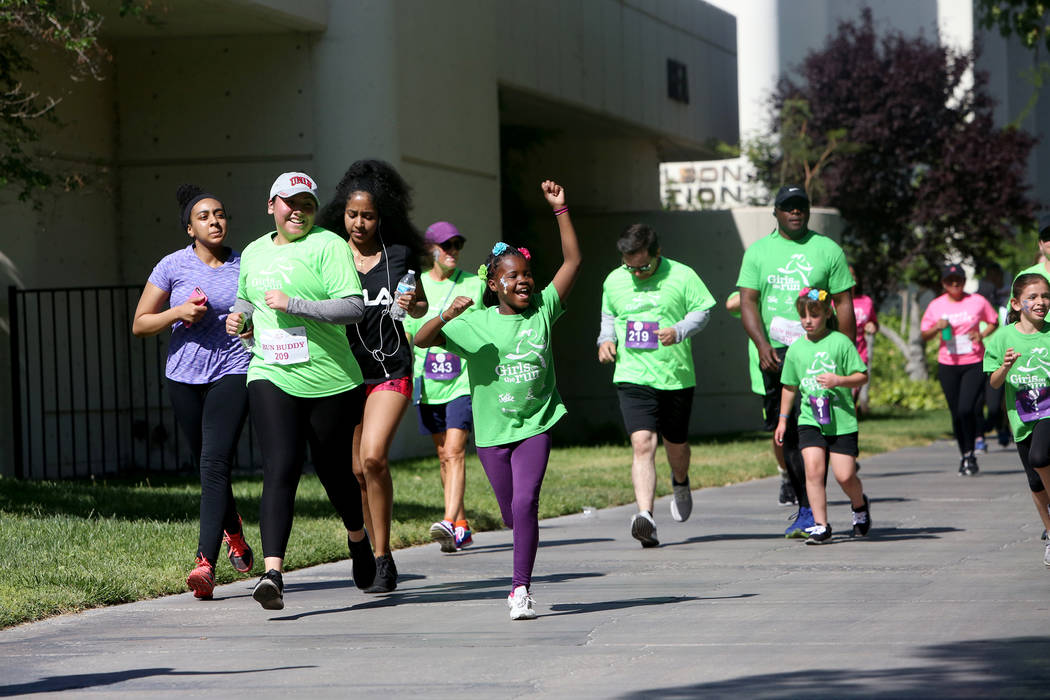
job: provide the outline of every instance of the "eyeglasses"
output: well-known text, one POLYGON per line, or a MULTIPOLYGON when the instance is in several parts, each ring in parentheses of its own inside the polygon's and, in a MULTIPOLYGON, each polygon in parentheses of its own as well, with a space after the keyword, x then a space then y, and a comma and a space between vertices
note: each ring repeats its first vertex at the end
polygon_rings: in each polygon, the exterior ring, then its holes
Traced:
POLYGON ((652 260, 644 265, 636 266, 631 266, 625 263, 622 266, 623 269, 629 272, 647 272, 652 269, 654 264, 652 260))
POLYGON ((446 251, 453 250, 462 250, 464 244, 464 240, 460 238, 453 238, 439 244, 439 247, 446 251))

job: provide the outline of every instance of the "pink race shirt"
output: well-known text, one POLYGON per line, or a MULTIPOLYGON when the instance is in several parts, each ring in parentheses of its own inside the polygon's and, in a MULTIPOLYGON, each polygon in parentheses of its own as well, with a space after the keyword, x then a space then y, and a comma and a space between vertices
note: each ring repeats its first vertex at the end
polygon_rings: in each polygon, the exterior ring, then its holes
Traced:
POLYGON ((856 339, 855 344, 862 361, 867 365, 869 361, 869 357, 867 341, 864 331, 864 327, 869 321, 876 322, 876 316, 873 301, 869 296, 863 295, 858 296, 853 296, 853 304, 856 327, 856 339))
POLYGON ((921 322, 921 330, 925 332, 933 328, 941 318, 947 318, 952 331, 952 337, 946 341, 941 335, 938 356, 938 363, 948 365, 965 365, 978 363, 983 360, 984 346, 982 342, 973 343, 968 336, 969 331, 979 328, 979 323, 983 321, 989 324, 996 323, 998 319, 997 314, 985 298, 977 294, 965 294, 958 302, 954 301, 945 293, 930 302, 923 315, 921 322))

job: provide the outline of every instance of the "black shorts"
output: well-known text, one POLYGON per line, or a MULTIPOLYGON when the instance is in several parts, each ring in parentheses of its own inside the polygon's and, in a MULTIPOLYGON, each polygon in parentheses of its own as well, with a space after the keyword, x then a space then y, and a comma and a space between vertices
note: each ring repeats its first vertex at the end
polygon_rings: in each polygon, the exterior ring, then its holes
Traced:
POLYGON ((662 390, 643 385, 628 383, 617 383, 617 391, 620 408, 626 430, 629 435, 640 430, 646 430, 658 433, 668 442, 681 444, 687 442, 689 425, 694 391, 693 387, 675 390, 662 390))
POLYGON ((798 430, 799 450, 809 447, 820 447, 829 453, 842 454, 854 457, 859 455, 858 442, 858 432, 833 436, 822 434, 818 428, 810 425, 799 425, 798 430))
MULTIPOLYGON (((778 425, 783 386, 781 380, 781 374, 784 358, 787 351, 786 347, 774 348, 781 366, 774 370, 761 369, 765 392, 763 399, 764 428, 768 431, 775 431, 778 425)), ((797 410, 795 406, 791 410, 784 413, 795 413, 793 417, 797 420, 797 410)))
POLYGON ((464 395, 442 404, 422 404, 417 405, 418 411, 420 434, 425 435, 441 434, 450 429, 460 429, 469 432, 473 429, 472 404, 470 395, 464 395))

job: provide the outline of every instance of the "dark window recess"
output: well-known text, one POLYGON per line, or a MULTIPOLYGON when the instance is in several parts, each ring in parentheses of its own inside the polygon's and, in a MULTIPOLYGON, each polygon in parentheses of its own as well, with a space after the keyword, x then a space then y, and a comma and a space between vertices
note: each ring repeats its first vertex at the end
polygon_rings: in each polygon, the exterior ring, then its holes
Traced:
POLYGON ((685 104, 689 104, 687 69, 686 65, 672 59, 667 59, 668 98, 685 104))

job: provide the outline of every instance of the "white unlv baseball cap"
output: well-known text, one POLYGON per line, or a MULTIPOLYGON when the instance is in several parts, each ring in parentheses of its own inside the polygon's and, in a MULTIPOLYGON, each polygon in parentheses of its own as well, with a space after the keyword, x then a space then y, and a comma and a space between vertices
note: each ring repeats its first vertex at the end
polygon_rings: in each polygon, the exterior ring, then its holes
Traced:
POLYGON ((277 195, 285 199, 304 192, 311 194, 319 207, 318 190, 313 178, 303 172, 287 172, 281 174, 274 182, 270 191, 269 202, 277 195))

